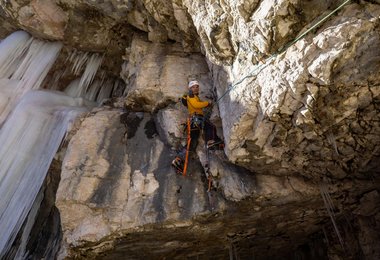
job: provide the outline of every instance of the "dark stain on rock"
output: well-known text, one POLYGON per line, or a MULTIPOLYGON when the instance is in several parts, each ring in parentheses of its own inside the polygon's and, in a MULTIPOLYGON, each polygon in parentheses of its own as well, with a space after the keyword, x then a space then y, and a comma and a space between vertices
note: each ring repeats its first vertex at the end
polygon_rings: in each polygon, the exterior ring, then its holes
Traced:
POLYGON ((94 203, 98 205, 105 205, 109 204, 109 200, 110 202, 112 197, 112 192, 114 189, 114 184, 117 180, 113 178, 111 179, 103 179, 100 183, 90 200, 92 204, 93 203, 94 203))
MULTIPOLYGON (((103 137, 97 149, 97 152, 98 154, 104 149, 105 145, 105 137, 108 135, 109 129, 106 129, 103 137)), ((86 155, 86 160, 88 160, 88 158, 86 155)))
POLYGON ((192 158, 188 164, 188 170, 186 176, 178 176, 177 182, 182 186, 183 192, 177 195, 180 202, 181 209, 180 219, 185 220, 192 219, 194 212, 194 208, 201 207, 202 205, 204 211, 208 210, 207 209, 207 203, 203 204, 203 202, 208 200, 206 192, 207 187, 205 178, 203 179, 204 175, 203 170, 198 158, 192 158), (197 188, 201 188, 198 191, 200 194, 195 193, 197 188), (197 199, 203 197, 205 201, 197 199), (199 183, 205 184, 200 186, 199 183))
MULTIPOLYGON (((128 135, 128 139, 127 145, 125 151, 129 156, 127 162, 130 167, 131 171, 131 180, 134 172, 137 170, 141 171, 145 176, 152 160, 151 157, 151 151, 154 145, 154 141, 146 138, 146 136, 143 131, 142 127, 145 126, 146 122, 150 120, 146 116, 141 116, 141 120, 138 127, 134 133, 133 138, 129 138, 129 132, 128 135)), ((135 115, 136 113, 131 112, 135 115)))
POLYGON ((144 129, 145 131, 146 136, 150 139, 151 139, 158 134, 155 123, 153 118, 151 118, 145 125, 144 129))
POLYGON ((165 193, 166 187, 171 184, 169 184, 170 180, 170 178, 175 178, 175 176, 171 176, 174 174, 170 174, 171 169, 169 156, 166 156, 170 153, 169 148, 165 147, 162 152, 158 161, 158 164, 161 166, 154 170, 154 175, 159 184, 159 186, 157 191, 153 199, 153 204, 157 214, 156 222, 163 222, 166 218, 166 214, 164 205, 165 197, 165 193))
POLYGON ((167 198, 170 196, 175 196, 176 198, 178 209, 180 213, 179 219, 186 220, 193 218, 194 208, 200 207, 193 204, 202 204, 203 200, 198 201, 196 196, 202 196, 206 197, 206 186, 203 192, 199 190, 196 195, 196 189, 198 188, 201 181, 202 168, 198 160, 192 160, 189 164, 188 172, 186 176, 178 175, 170 165, 171 161, 174 156, 170 156, 171 152, 170 147, 165 146, 159 158, 158 163, 159 167, 154 170, 154 175, 159 184, 159 186, 153 199, 153 204, 157 214, 156 222, 163 222, 167 219, 167 215, 165 207, 167 204, 167 198), (204 195, 198 195, 200 192, 204 195), (169 187, 177 187, 173 189, 169 187))
MULTIPOLYGON (((116 124, 112 126, 117 129, 114 131, 107 131, 106 134, 111 135, 109 147, 108 145, 107 150, 108 155, 107 159, 110 164, 108 171, 105 176, 100 182, 89 201, 98 205, 108 204, 112 200, 112 196, 113 190, 115 190, 118 184, 124 163, 124 154, 123 150, 125 145, 120 141, 123 135, 123 126, 116 124)), ((106 139, 107 135, 103 138, 106 139)))
POLYGON ((135 136, 137 130, 140 124, 143 119, 143 117, 136 113, 128 112, 121 114, 120 117, 120 123, 124 124, 124 125, 127 129, 127 139, 130 139, 135 136))

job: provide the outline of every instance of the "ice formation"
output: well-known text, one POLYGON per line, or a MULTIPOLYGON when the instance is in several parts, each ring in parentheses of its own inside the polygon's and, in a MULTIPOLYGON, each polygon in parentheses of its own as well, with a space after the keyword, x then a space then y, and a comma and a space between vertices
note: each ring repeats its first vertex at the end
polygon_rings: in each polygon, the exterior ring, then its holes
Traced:
POLYGON ((0 227, 2 234, 0 237, 0 252, 5 252, 10 246, 21 227, 40 189, 45 178, 50 165, 57 151, 70 123, 75 119, 78 114, 84 111, 82 99, 74 99, 58 92, 36 91, 30 91, 25 95, 2 127, 0 134, 0 181, 0 227))
MULTIPOLYGON (((48 42, 35 39, 25 32, 19 31, 12 34, 0 42, 0 160, 0 228, 1 232, 0 241, 0 260, 6 253, 24 224, 19 250, 16 254, 20 257, 25 254, 25 242, 33 225, 36 214, 36 209, 42 200, 40 191, 51 163, 72 121, 81 113, 87 110, 88 103, 81 98, 68 97, 65 93, 55 91, 39 90, 49 71, 61 50, 62 44, 58 42, 48 42)), ((90 84, 101 61, 91 56, 82 79, 85 84, 90 84)), ((81 91, 77 83, 72 91, 81 91)), ((95 96, 100 91, 98 88, 95 92, 95 96)))
POLYGON ((0 126, 22 96, 30 90, 41 88, 41 84, 55 61, 63 45, 58 42, 47 42, 32 38, 26 32, 18 31, 9 36, 0 43, 0 126))

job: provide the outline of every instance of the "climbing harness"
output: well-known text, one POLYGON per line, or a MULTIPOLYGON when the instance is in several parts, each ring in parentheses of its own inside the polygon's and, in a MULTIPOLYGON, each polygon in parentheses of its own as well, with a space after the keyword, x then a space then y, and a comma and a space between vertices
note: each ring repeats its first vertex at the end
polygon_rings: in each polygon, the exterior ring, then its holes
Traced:
POLYGON ((193 129, 195 128, 199 129, 203 129, 204 125, 205 118, 202 115, 194 114, 190 117, 191 124, 191 128, 193 129))
POLYGON ((216 102, 217 103, 225 96, 234 89, 237 85, 241 84, 244 80, 250 77, 254 77, 265 68, 278 56, 284 53, 287 49, 306 36, 309 32, 313 30, 342 8, 348 3, 352 0, 345 0, 345 1, 332 11, 321 19, 315 24, 305 31, 305 32, 298 36, 292 41, 287 44, 269 57, 261 64, 252 69, 248 74, 233 84, 229 84, 228 88, 227 89, 216 102))

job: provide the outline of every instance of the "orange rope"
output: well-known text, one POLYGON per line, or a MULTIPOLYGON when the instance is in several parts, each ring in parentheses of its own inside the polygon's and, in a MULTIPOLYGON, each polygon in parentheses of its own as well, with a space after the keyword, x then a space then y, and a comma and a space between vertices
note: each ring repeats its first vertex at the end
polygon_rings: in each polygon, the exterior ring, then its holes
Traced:
POLYGON ((188 117, 187 122, 187 128, 188 132, 187 139, 187 144, 185 160, 183 172, 183 176, 186 176, 187 167, 188 163, 188 159, 190 146, 191 138, 190 131, 191 133, 190 118, 191 117, 188 117))

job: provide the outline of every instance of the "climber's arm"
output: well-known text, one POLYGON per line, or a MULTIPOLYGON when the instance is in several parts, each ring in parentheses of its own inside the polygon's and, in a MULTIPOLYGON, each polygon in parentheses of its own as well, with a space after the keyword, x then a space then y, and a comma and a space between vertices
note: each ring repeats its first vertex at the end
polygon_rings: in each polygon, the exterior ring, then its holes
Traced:
POLYGON ((191 106, 197 109, 199 109, 207 107, 209 104, 209 102, 207 101, 198 101, 197 99, 193 98, 188 98, 188 102, 192 105, 191 106))

